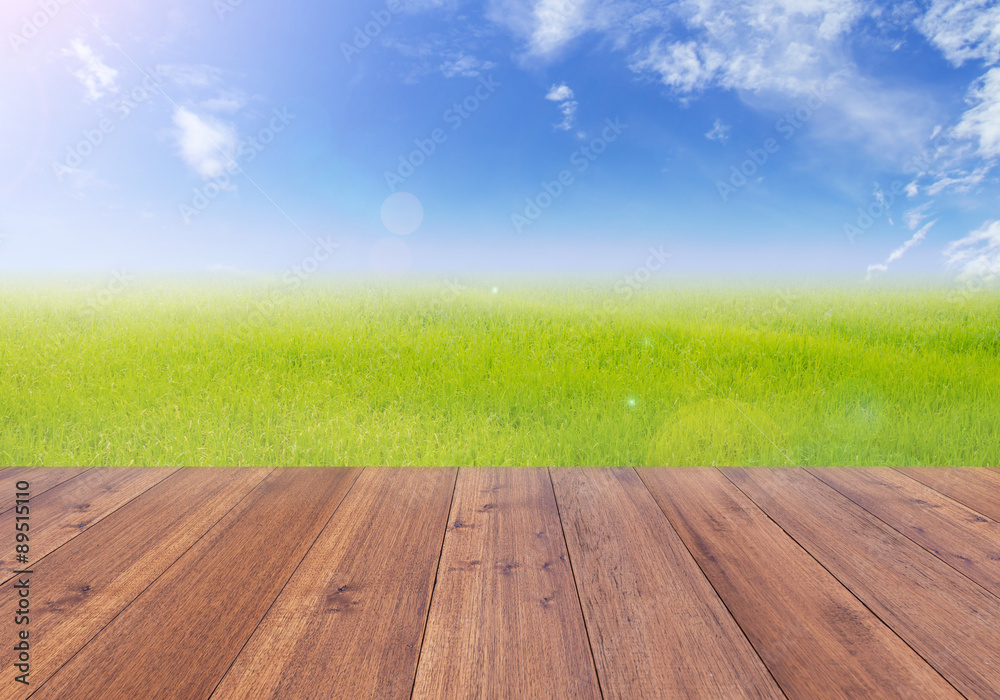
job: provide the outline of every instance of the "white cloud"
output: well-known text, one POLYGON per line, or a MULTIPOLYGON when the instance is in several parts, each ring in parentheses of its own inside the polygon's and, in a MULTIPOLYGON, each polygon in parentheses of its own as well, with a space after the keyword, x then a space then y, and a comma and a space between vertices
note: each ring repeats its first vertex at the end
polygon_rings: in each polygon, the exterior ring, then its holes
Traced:
POLYGON ((844 36, 864 11, 860 0, 757 0, 736 4, 719 0, 685 0, 677 4, 677 11, 691 36, 685 41, 670 40, 662 36, 634 55, 631 66, 637 72, 652 72, 678 93, 691 93, 713 86, 754 91, 771 90, 800 95, 817 88, 831 75, 843 71, 852 65, 844 45, 844 36))
POLYGON ((1000 221, 987 221, 978 229, 961 239, 951 242, 943 251, 947 259, 946 264, 951 268, 960 267, 960 278, 968 279, 973 278, 988 282, 1000 275, 1000 221))
POLYGON ((661 39, 657 39, 649 48, 634 57, 630 65, 631 69, 637 73, 646 71, 656 73, 664 84, 681 93, 688 93, 705 89, 716 76, 724 64, 726 57, 710 46, 700 45, 693 41, 671 43, 665 46, 661 39))
POLYGON ((587 9, 590 2, 586 0, 538 0, 533 13, 535 22, 530 41, 532 52, 538 54, 550 54, 561 48, 568 42, 588 29, 587 9))
POLYGON ((975 105, 963 114, 961 119, 952 132, 956 137, 977 141, 979 146, 978 155, 989 158, 1000 156, 1000 66, 991 69, 975 83, 970 91, 968 101, 975 105))
POLYGON ((882 263, 867 266, 869 278, 873 272, 887 272, 888 266, 897 261, 904 256, 906 252, 924 240, 928 231, 935 225, 936 220, 928 223, 915 233, 905 242, 900 246, 891 252, 887 259, 882 263))
POLYGON ((79 79, 86 91, 88 101, 94 101, 108 93, 115 93, 119 90, 116 81, 118 71, 108 66, 98 57, 93 53, 92 49, 79 39, 75 39, 70 43, 70 48, 63 51, 63 55, 76 58, 84 65, 72 74, 79 79))
POLYGON ((551 101, 560 102, 574 99, 574 92, 565 84, 560 85, 553 85, 550 89, 545 98, 546 99, 551 101))
POLYGON ((721 119, 715 119, 711 130, 705 134, 705 137, 710 140, 717 141, 726 141, 728 138, 729 132, 732 128, 728 125, 724 125, 721 119))
POLYGON ((632 33, 662 22, 667 13, 664 9, 643 7, 635 0, 490 0, 486 14, 489 19, 506 27, 525 43, 526 52, 533 60, 554 58, 573 40, 590 31, 604 32, 612 36, 617 48, 623 48, 632 33))
POLYGON ((993 0, 934 0, 925 15, 916 21, 916 26, 944 55, 953 65, 958 66, 969 60, 980 59, 989 64, 996 63, 1000 58, 1000 6, 993 0))
POLYGON ((952 187, 959 192, 967 192, 984 181, 991 167, 988 165, 979 167, 971 172, 960 171, 951 173, 950 175, 939 175, 937 180, 933 183, 925 188, 925 193, 929 196, 933 197, 939 194, 948 187, 952 187))
POLYGON ((231 160, 237 146, 238 139, 234 127, 210 116, 201 116, 180 106, 175 112, 173 119, 174 123, 178 128, 175 135, 183 160, 203 178, 208 179, 221 175, 231 160))
POLYGON ((915 230, 928 216, 926 212, 930 207, 932 203, 928 202, 920 206, 905 212, 903 216, 904 221, 908 229, 915 230))
POLYGON ((578 103, 574 101, 561 103, 560 109, 564 117, 562 121, 555 126, 562 130, 568 131, 572 129, 575 123, 575 115, 578 103))
POLYGON ((496 67, 495 63, 488 61, 481 61, 473 56, 462 53, 460 53, 455 56, 449 58, 443 63, 439 67, 443 75, 447 78, 451 78, 456 76, 469 77, 478 77, 482 72, 490 70, 496 67))
POLYGON ((924 240, 928 231, 936 224, 936 220, 926 224, 921 228, 909 239, 901 246, 893 251, 886 260, 886 264, 891 264, 899 259, 909 250, 924 240))
POLYGON ((553 85, 550 89, 545 98, 547 100, 560 103, 560 110, 563 115, 563 120, 555 127, 567 131, 573 128, 575 121, 575 115, 578 105, 574 99, 574 93, 565 83, 558 85, 553 85))

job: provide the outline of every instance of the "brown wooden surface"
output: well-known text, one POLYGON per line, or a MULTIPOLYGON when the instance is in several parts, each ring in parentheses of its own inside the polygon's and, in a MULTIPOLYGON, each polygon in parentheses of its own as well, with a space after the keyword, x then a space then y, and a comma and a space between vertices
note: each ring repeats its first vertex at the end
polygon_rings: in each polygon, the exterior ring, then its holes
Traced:
MULTIPOLYGON (((732 481, 871 610, 967 697, 989 697, 1000 688, 1000 665, 988 654, 955 654, 955 649, 1000 649, 1000 600, 839 492, 805 471, 752 468, 724 471, 732 481)), ((849 469, 843 474, 825 474, 832 480, 864 479, 859 470, 849 469)), ((897 478, 922 486, 893 471, 897 478)), ((935 495, 926 493, 922 495, 931 500, 935 495)))
POLYGON ((210 695, 358 476, 357 469, 289 469, 273 472, 38 690, 32 698, 95 700, 117 697, 189 700, 210 695))
POLYGON ((410 694, 456 475, 454 469, 418 469, 367 469, 359 478, 212 698, 407 698, 410 694))
MULTIPOLYGON (((266 476, 269 470, 247 469, 186 469, 172 475, 32 566, 34 591, 30 630, 32 642, 31 682, 33 691, 76 653, 201 537, 266 476)), ((0 698, 24 698, 29 693, 20 684, 0 682, 0 698)), ((14 589, 9 584, 0 589, 0 609, 13 611, 15 603, 14 589)), ((12 617, 3 615, 3 639, 13 639, 16 632, 12 617)))
POLYGON ((634 471, 630 469, 553 469, 553 480, 605 698, 776 698, 782 696, 761 661, 634 471))
POLYGON ((18 481, 25 479, 29 480, 31 498, 37 497, 49 489, 88 471, 90 468, 51 468, 43 469, 19 467, 8 467, 0 471, 0 513, 14 508, 15 502, 15 486, 18 481))
POLYGON ((184 469, 175 471, 0 469, 0 557, 12 557, 14 485, 24 477, 31 485, 31 685, 14 682, 16 580, 0 585, 1 699, 264 698, 476 697, 493 698, 631 697, 948 698, 998 698, 1000 487, 1000 471, 989 469, 802 470, 790 469, 459 469, 184 469))
POLYGON ((891 469, 815 469, 811 473, 868 511, 996 595, 1000 595, 1000 523, 993 520, 891 469))
POLYGON ((796 698, 857 697, 902 698, 961 697, 947 682, 727 479, 716 469, 669 468, 640 470, 646 484, 786 694, 796 698))
POLYGON ((457 483, 432 606, 423 643, 413 698, 445 698, 550 697, 554 688, 560 688, 567 698, 600 698, 600 693, 548 473, 546 469, 463 469, 457 483))
MULTIPOLYGON (((38 560, 96 523, 171 474, 175 469, 128 470, 109 468, 90 470, 50 488, 30 499, 29 557, 31 562, 38 560)), ((10 579, 13 570, 25 568, 15 561, 15 509, 0 514, 0 570, 4 571, 0 583, 10 579)))
POLYGON ((1000 472, 986 468, 897 468, 896 470, 988 517, 1000 522, 1000 472))

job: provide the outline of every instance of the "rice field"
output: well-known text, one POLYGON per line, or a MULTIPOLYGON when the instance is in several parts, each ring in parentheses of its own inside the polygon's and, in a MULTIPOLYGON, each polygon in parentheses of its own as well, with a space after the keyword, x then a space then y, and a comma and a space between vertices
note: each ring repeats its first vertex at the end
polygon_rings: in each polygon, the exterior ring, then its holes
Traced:
POLYGON ((429 279, 402 284, 321 281, 294 288, 263 281, 163 281, 112 285, 90 282, 4 283, 0 291, 0 463, 15 465, 1000 465, 1000 293, 955 294, 943 288, 818 285, 659 286, 637 292, 627 299, 610 285, 579 280, 546 284, 523 279, 479 281, 460 288, 429 279))

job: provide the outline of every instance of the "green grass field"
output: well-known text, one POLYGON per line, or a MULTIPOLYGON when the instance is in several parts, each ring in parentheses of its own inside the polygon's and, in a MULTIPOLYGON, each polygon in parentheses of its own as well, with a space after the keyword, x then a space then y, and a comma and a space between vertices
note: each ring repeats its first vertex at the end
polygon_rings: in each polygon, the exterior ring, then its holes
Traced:
POLYGON ((1000 295, 993 291, 957 296, 944 290, 828 287, 659 287, 625 299, 606 285, 575 283, 543 285, 521 280, 456 289, 429 282, 406 286, 318 283, 293 292, 262 284, 136 283, 115 294, 93 285, 8 283, 0 289, 0 462, 18 465, 466 464, 477 465, 1000 465, 1000 295))

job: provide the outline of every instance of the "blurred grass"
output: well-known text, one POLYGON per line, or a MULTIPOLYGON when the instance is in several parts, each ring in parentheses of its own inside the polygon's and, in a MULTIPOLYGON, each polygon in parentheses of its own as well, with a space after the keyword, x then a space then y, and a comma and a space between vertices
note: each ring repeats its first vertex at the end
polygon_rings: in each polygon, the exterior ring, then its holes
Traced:
POLYGON ((677 287, 646 290, 626 301, 604 285, 505 285, 495 294, 491 284, 454 291, 431 282, 404 286, 318 283, 292 291, 259 283, 132 284, 120 293, 100 296, 85 284, 0 285, 0 463, 22 465, 106 464, 115 465, 349 464, 674 465, 1000 465, 1000 297, 995 292, 950 297, 945 290, 827 287, 677 287))

